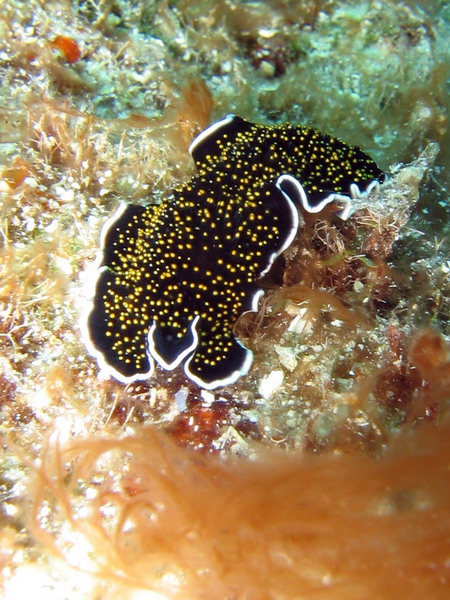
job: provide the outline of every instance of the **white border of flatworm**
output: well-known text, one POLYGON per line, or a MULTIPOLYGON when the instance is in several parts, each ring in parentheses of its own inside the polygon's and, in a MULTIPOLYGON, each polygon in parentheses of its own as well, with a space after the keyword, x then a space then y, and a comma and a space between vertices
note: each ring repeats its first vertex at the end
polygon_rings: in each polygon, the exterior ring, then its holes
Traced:
POLYGON ((129 203, 121 203, 115 212, 103 225, 100 234, 100 243, 95 260, 86 270, 85 294, 87 299, 86 306, 82 313, 79 324, 83 341, 90 355, 96 359, 101 373, 107 375, 112 375, 114 378, 123 383, 131 383, 136 381, 145 380, 151 377, 155 370, 155 362, 152 356, 147 352, 150 368, 146 373, 138 373, 129 377, 125 376, 119 372, 107 362, 103 353, 94 346, 90 334, 88 324, 88 318, 94 307, 94 299, 97 282, 101 274, 108 266, 102 266, 105 243, 108 232, 115 222, 119 220, 129 203))
POLYGON ((235 116, 234 114, 229 114, 224 118, 211 125, 206 129, 197 135, 194 139, 189 146, 188 150, 191 155, 195 150, 195 148, 209 136, 217 131, 224 126, 232 122, 235 116))
MULTIPOLYGON (((253 355, 252 351, 245 347, 238 338, 235 338, 236 342, 246 351, 246 356, 241 368, 234 371, 227 377, 222 379, 218 379, 208 383, 203 381, 203 380, 192 373, 189 367, 189 364, 194 357, 195 353, 194 351, 184 364, 184 371, 188 378, 204 389, 210 390, 225 386, 234 383, 242 376, 246 375, 249 371, 253 362, 253 355)), ((260 298, 264 295, 264 291, 260 289, 253 295, 251 307, 249 310, 243 312, 242 315, 251 312, 257 312, 260 298)), ((196 326, 196 321, 192 324, 196 326)))
POLYGON ((284 174, 279 176, 276 182, 277 188, 282 192, 285 197, 294 201, 305 210, 312 214, 321 212, 325 207, 331 203, 336 202, 344 206, 335 214, 343 220, 347 220, 350 216, 352 212, 352 200, 359 199, 370 194, 373 189, 377 188, 381 185, 378 180, 374 180, 369 184, 365 190, 361 191, 358 185, 355 183, 350 184, 349 189, 349 195, 337 193, 331 193, 316 205, 311 205, 304 188, 300 181, 293 176, 288 174, 284 174), (286 181, 290 182, 294 187, 297 194, 295 198, 291 198, 283 189, 282 184, 286 181))
POLYGON ((157 322, 153 321, 148 333, 148 350, 156 362, 166 370, 172 370, 176 368, 189 354, 194 352, 198 345, 199 339, 197 328, 197 324, 200 316, 196 315, 187 328, 191 331, 193 338, 193 343, 179 354, 172 363, 167 363, 156 350, 153 335, 153 333, 157 326, 157 322))

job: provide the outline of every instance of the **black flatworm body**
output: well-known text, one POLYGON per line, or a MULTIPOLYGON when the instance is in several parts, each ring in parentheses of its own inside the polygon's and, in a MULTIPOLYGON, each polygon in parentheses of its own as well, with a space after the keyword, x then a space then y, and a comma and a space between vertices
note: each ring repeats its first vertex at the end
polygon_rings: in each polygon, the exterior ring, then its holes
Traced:
POLYGON ((178 188, 160 205, 142 206, 123 204, 102 228, 100 252, 94 268, 93 297, 85 321, 86 344, 101 366, 119 380, 129 382, 150 377, 157 363, 169 371, 183 363, 185 374, 200 386, 209 389, 232 383, 249 370, 253 354, 234 337, 233 328, 238 317, 247 311, 255 311, 262 292, 256 281, 269 270, 275 258, 291 244, 299 225, 298 208, 316 213, 332 202, 339 205, 339 217, 348 218, 352 199, 368 192, 383 179, 383 174, 373 161, 360 150, 313 129, 289 125, 262 126, 231 115, 202 132, 189 147, 199 173, 178 188))

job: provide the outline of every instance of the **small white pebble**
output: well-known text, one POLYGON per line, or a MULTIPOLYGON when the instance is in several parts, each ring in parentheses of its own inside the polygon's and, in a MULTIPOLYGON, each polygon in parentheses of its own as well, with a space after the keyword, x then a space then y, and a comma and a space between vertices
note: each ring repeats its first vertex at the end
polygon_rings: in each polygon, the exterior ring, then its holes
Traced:
POLYGON ((312 323, 310 319, 304 317, 308 311, 306 308, 300 308, 296 316, 289 325, 288 330, 290 332, 301 334, 305 334, 311 331, 312 327, 312 323))
POLYGON ((282 385, 284 378, 284 374, 282 370, 274 370, 268 375, 262 379, 258 387, 258 391, 263 398, 267 399, 282 385))
POLYGON ((27 177, 24 179, 24 183, 30 187, 35 188, 39 185, 38 184, 35 178, 31 177, 27 177))
POLYGON ((201 396, 205 403, 207 404, 211 404, 215 401, 215 397, 213 393, 207 390, 202 390, 201 392, 201 396))
POLYGON ((335 327, 342 327, 343 323, 343 321, 339 319, 333 319, 330 324, 335 327))
POLYGON ((264 39, 269 39, 273 37, 276 33, 276 29, 266 28, 261 28, 260 30, 259 28, 258 34, 264 39))
POLYGON ((281 365, 285 368, 292 372, 294 371, 298 364, 296 357, 296 353, 293 348, 279 345, 275 345, 275 350, 280 360, 281 365))
POLYGON ((230 73, 232 69, 232 65, 230 61, 224 61, 221 65, 221 71, 223 74, 230 73))
POLYGON ((69 261, 66 259, 60 256, 55 256, 54 260, 55 264, 59 270, 60 270, 65 274, 69 276, 72 275, 73 271, 72 267, 69 261))
POLYGON ((12 517, 17 514, 18 510, 17 506, 13 505, 15 504, 10 504, 6 502, 4 502, 2 507, 4 512, 7 516, 12 517))
POLYGON ((47 227, 45 227, 45 231, 48 233, 52 233, 57 229, 58 225, 58 221, 55 219, 54 221, 53 219, 47 227))
POLYGON ((90 215, 87 217, 87 221, 90 228, 95 227, 97 227, 99 220, 100 219, 96 216, 94 215, 90 215))
POLYGON ((90 488, 87 488, 84 495, 87 500, 93 500, 98 497, 98 490, 92 487, 88 487, 90 488))
POLYGON ((263 75, 265 77, 270 78, 274 76, 276 71, 275 66, 271 63, 267 61, 263 60, 260 64, 259 66, 259 70, 263 75))
POLYGON ((354 284, 353 285, 354 291, 357 292, 357 293, 362 291, 364 287, 364 284, 359 280, 355 280, 354 284))
POLYGON ((65 190, 59 196, 61 201, 66 202, 72 202, 74 198, 74 193, 73 189, 69 188, 71 189, 65 190))
POLYGON ((31 217, 26 220, 26 224, 25 227, 26 231, 30 232, 34 230, 36 226, 36 222, 35 222, 34 218, 31 217))
POLYGON ((189 389, 185 386, 183 386, 174 394, 174 398, 176 402, 179 412, 183 412, 186 408, 187 404, 186 403, 189 393, 189 389))

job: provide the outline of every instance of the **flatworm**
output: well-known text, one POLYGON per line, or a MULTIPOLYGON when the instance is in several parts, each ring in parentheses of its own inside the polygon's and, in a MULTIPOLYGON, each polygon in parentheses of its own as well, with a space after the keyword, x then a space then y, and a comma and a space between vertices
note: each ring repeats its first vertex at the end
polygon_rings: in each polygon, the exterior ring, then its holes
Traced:
POLYGON ((200 387, 211 389, 233 383, 250 369, 253 354, 234 336, 233 327, 239 316, 248 311, 256 311, 262 291, 256 281, 269 270, 275 258, 291 244, 299 226, 298 208, 315 214, 331 203, 338 203, 340 218, 347 219, 351 211, 351 200, 369 192, 383 180, 384 174, 371 159, 359 149, 313 129, 291 125, 267 126, 252 123, 231 114, 196 136, 189 149, 199 174, 174 189, 172 194, 159 205, 141 206, 123 203, 102 228, 100 252, 94 266, 92 301, 87 310, 84 326, 87 348, 101 366, 123 383, 150 378, 157 363, 168 371, 183 363, 185 374, 200 387))

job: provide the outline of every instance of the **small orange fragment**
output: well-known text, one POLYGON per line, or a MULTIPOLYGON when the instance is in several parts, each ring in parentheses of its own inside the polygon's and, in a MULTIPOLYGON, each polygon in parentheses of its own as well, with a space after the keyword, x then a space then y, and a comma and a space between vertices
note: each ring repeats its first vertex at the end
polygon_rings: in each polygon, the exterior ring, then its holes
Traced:
POLYGON ((50 45, 54 48, 58 49, 61 53, 65 59, 67 63, 72 64, 76 62, 80 59, 81 55, 81 51, 77 43, 73 38, 63 35, 59 35, 51 41, 50 45))
POLYGON ((5 180, 11 188, 15 189, 21 185, 27 176, 28 177, 30 174, 30 166, 25 161, 20 158, 16 158, 12 163, 11 167, 4 169, 1 173, 1 178, 5 180))

